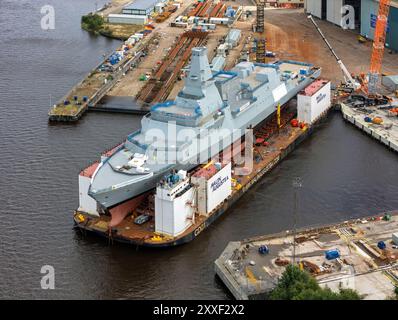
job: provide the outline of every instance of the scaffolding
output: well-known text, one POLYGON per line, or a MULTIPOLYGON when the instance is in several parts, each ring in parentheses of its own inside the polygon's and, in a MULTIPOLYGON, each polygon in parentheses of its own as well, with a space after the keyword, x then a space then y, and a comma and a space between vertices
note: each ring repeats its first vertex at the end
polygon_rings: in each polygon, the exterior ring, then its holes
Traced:
POLYGON ((265 59, 266 55, 265 50, 265 38, 261 38, 261 37, 257 39, 256 57, 256 62, 259 63, 265 63, 265 59))
POLYGON ((256 32, 263 33, 264 31, 264 18, 265 4, 265 0, 257 0, 257 11, 256 28, 256 32))

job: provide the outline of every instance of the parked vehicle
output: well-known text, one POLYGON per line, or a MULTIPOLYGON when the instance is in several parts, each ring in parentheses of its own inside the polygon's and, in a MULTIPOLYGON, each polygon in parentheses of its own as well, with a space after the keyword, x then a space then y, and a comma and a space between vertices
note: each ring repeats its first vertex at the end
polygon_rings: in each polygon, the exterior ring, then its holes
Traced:
POLYGON ((134 223, 138 225, 141 225, 147 222, 151 219, 151 216, 144 214, 139 216, 134 219, 134 223))

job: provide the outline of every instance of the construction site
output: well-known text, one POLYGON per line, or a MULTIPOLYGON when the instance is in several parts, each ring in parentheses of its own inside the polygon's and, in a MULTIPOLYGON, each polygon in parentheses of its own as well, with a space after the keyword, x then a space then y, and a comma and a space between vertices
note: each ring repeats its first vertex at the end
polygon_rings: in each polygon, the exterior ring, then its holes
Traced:
POLYGON ((364 300, 384 300, 394 296, 394 290, 398 283, 398 212, 394 211, 351 221, 346 221, 338 224, 297 231, 289 230, 280 234, 263 236, 235 242, 230 242, 215 263, 215 270, 217 274, 236 299, 257 299, 264 298, 276 285, 287 265, 294 264, 311 274, 322 287, 327 287, 334 291, 344 288, 356 290, 364 300))
MULTIPOLYGON (((153 102, 161 102, 167 99, 177 81, 181 79, 181 70, 188 62, 190 51, 195 46, 204 45, 209 49, 210 55, 215 56, 216 47, 226 38, 230 28, 238 19, 242 10, 242 6, 237 6, 235 1, 223 1, 217 4, 210 0, 205 2, 193 1, 185 1, 174 10, 152 14, 147 23, 141 26, 141 30, 132 35, 111 55, 96 67, 80 82, 76 85, 57 103, 49 110, 49 121, 77 121, 87 110, 143 114, 149 111, 149 104, 153 102), (170 21, 183 17, 196 18, 195 13, 200 20, 193 21, 183 29, 170 21), (217 24, 204 22, 224 15, 228 13, 228 17, 224 18, 225 24, 217 24), (115 105, 105 107, 100 101, 107 98, 113 101, 115 105), (127 101, 129 105, 120 107, 118 101, 127 101), (158 88, 162 88, 161 92, 156 92, 158 88)), ((106 17, 122 10, 124 2, 117 1, 112 5, 107 6, 100 10, 101 15, 106 17)))
MULTIPOLYGON (((86 110, 117 111, 131 113, 144 113, 149 111, 150 104, 174 98, 176 93, 181 89, 181 80, 184 75, 184 68, 189 62, 189 51, 193 46, 205 45, 208 49, 210 61, 218 55, 217 61, 226 71, 239 61, 253 61, 264 63, 279 59, 293 59, 310 61, 322 67, 327 77, 337 85, 343 81, 347 75, 342 73, 329 51, 302 9, 285 8, 276 10, 262 1, 185 1, 163 16, 158 13, 153 13, 152 20, 142 27, 142 33, 136 33, 136 40, 127 40, 117 52, 122 52, 122 56, 116 64, 110 65, 106 61, 95 68, 83 81, 78 84, 49 111, 50 120, 59 121, 77 121, 86 110), (222 49, 231 28, 240 29, 240 36, 235 46, 222 49), (118 101, 126 101, 130 105, 117 110, 118 101), (103 99, 111 101, 115 106, 101 104, 103 99)), ((381 57, 384 52, 377 43, 378 54, 374 53, 371 41, 359 41, 354 32, 342 29, 335 25, 319 20, 318 23, 338 56, 338 61, 344 61, 345 72, 357 76, 364 86, 359 90, 365 94, 367 83, 361 80, 371 69, 374 75, 381 72, 381 57)), ((389 75, 398 74, 397 59, 395 55, 385 55, 383 62, 383 73, 389 75)), ((117 1, 114 5, 106 6, 101 14, 105 16, 122 10, 124 2, 117 1)), ((379 37, 379 42, 383 42, 383 34, 375 35, 379 37)))

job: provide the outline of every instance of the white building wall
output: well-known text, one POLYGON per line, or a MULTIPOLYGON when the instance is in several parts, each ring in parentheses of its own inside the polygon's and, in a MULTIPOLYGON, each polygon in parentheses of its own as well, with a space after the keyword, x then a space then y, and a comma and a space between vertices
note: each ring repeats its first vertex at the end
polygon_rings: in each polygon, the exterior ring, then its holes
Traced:
POLYGON ((213 210, 230 195, 232 191, 231 188, 231 163, 229 163, 217 173, 207 181, 207 213, 209 213, 213 210))
POLYGON ((80 175, 79 176, 79 206, 78 210, 95 216, 99 216, 99 214, 97 210, 97 203, 93 198, 88 195, 88 191, 90 186, 91 178, 80 175))
POLYGON ((329 108, 331 104, 331 83, 329 82, 326 84, 315 93, 311 96, 302 95, 298 94, 298 107, 297 105, 298 120, 305 123, 310 124, 317 120, 321 114, 329 108))
POLYGON ((189 204, 190 202, 194 201, 194 190, 192 187, 182 195, 172 200, 168 200, 157 196, 155 196, 155 231, 157 232, 175 237, 184 232, 192 224, 192 220, 194 213, 194 207, 189 204))
POLYGON ((137 15, 119 14, 110 14, 108 17, 108 21, 109 23, 122 24, 129 24, 140 25, 147 24, 148 20, 147 16, 141 15, 137 15))
POLYGON ((307 0, 306 3, 306 9, 307 13, 311 14, 319 18, 322 18, 322 1, 320 0, 307 0))
POLYGON ((195 189, 191 188, 181 196, 174 201, 174 237, 182 233, 192 224, 192 220, 194 213, 194 206, 189 204, 194 201, 194 190, 195 189))
POLYGON ((196 194, 197 194, 196 198, 197 210, 198 214, 202 215, 206 215, 207 211, 207 199, 206 195, 207 191, 206 184, 206 179, 203 177, 191 177, 191 181, 197 191, 196 194))
POLYGON ((155 197, 155 231, 160 233, 173 234, 174 232, 174 220, 173 201, 167 201, 156 196, 155 197))
POLYGON ((341 19, 342 15, 341 13, 341 9, 343 5, 343 0, 327 0, 327 20, 331 22, 340 26, 341 24, 341 19))

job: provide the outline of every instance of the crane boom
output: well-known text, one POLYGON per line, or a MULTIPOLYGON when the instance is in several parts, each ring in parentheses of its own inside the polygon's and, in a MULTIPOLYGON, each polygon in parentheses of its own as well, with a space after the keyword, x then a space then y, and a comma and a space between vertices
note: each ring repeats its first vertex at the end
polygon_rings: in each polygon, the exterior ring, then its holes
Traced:
POLYGON ((314 25, 329 49, 335 58, 341 69, 343 73, 345 83, 350 87, 354 89, 354 90, 358 90, 361 86, 356 80, 354 80, 350 73, 340 58, 339 58, 329 42, 326 38, 322 31, 317 24, 313 18, 311 14, 308 17, 314 25))
POLYGON ((378 13, 377 20, 375 28, 373 46, 369 76, 369 84, 368 86, 369 94, 373 94, 373 95, 377 93, 377 88, 381 71, 384 52, 386 33, 389 11, 391 0, 380 0, 378 13))

